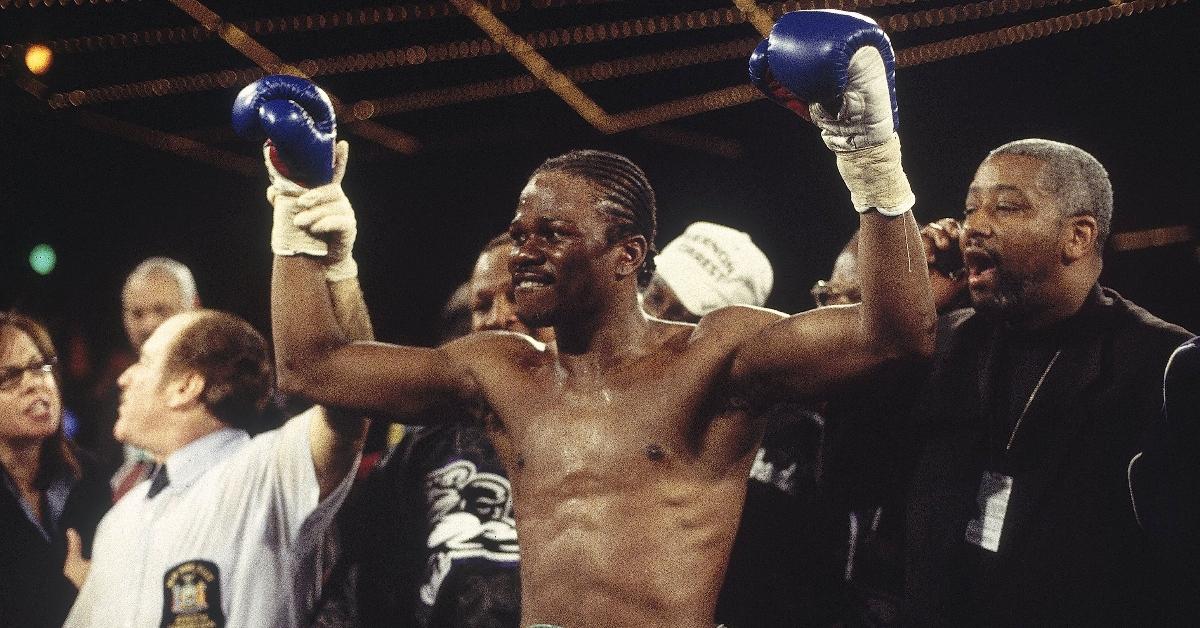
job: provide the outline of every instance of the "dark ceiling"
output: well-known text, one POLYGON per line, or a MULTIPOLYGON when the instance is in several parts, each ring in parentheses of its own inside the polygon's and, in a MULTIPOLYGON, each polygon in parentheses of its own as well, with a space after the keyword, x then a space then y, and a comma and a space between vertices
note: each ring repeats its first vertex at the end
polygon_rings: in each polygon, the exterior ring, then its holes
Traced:
POLYGON ((1108 164, 1118 193, 1118 231, 1170 228, 1110 256, 1109 282, 1175 318, 1199 325, 1194 242, 1197 127, 1190 93, 1197 79, 1196 12, 1186 1, 1000 0, 966 3, 883 0, 848 3, 718 1, 513 0, 422 2, 0 0, 0 132, 8 162, 0 175, 0 306, 20 305, 89 335, 101 350, 117 342, 116 295, 122 275, 151 253, 173 255, 194 267, 208 304, 240 312, 265 327, 268 262, 263 176, 255 147, 229 131, 228 110, 238 89, 267 72, 309 75, 338 101, 339 133, 353 145, 347 187, 363 223, 358 250, 365 288, 384 338, 423 341, 432 335, 438 305, 468 270, 477 245, 503 227, 524 177, 541 159, 576 146, 593 146, 627 153, 646 168, 660 195, 660 246, 696 219, 724 222, 751 232, 776 264, 777 285, 769 305, 791 311, 807 308, 807 287, 823 274, 855 223, 832 161, 811 129, 749 88, 745 74, 747 53, 783 11, 828 6, 867 12, 889 31, 898 52, 902 134, 921 221, 958 213, 972 170, 988 149, 1017 137, 1044 136, 1079 144, 1108 164), (48 278, 32 275, 24 258, 37 242, 51 242, 60 252, 60 268, 48 278), (32 76, 22 60, 34 42, 54 51, 49 72, 32 76))
MULTIPOLYGON (((480 143, 512 143, 538 128, 556 133, 586 125, 608 134, 631 131, 752 102, 761 98, 745 81, 745 58, 781 12, 817 6, 859 9, 876 18, 892 34, 902 69, 1064 35, 1087 28, 1114 30, 1153 11, 1180 14, 1179 0, 1139 0, 1121 5, 1085 0, 995 0, 973 3, 866 0, 860 3, 754 2, 748 0, 634 1, 600 0, 460 0, 412 3, 279 1, 0 0, 4 76, 68 121, 236 171, 253 172, 258 167, 230 131, 225 111, 237 89, 266 73, 285 72, 312 77, 337 99, 343 134, 366 139, 363 148, 372 159, 380 150, 407 155, 454 151, 480 143), (24 71, 22 59, 30 44, 44 44, 55 53, 51 70, 39 77, 24 71), (505 35, 519 35, 520 47, 498 43, 505 35), (560 77, 564 87, 546 89, 560 77)), ((649 135, 720 155, 739 155, 737 146, 717 137, 658 128, 649 135)))

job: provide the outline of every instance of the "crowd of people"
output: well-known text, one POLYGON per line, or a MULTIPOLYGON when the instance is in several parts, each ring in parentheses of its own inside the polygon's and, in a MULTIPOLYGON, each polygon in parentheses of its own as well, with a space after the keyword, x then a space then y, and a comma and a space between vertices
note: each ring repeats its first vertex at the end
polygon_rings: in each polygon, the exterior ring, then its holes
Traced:
MULTIPOLYGON (((171 258, 151 257, 131 270, 120 294, 127 341, 138 355, 71 439, 65 434, 58 354, 44 326, 20 312, 0 313, 0 507, 8 532, 0 543, 0 626, 400 626, 477 628, 875 626, 1190 625, 1200 607, 1200 484, 1197 338, 1098 283, 1115 207, 1108 172, 1091 154, 1073 145, 1035 137, 1005 143, 981 158, 960 214, 920 226, 901 163, 891 46, 873 21, 848 12, 807 11, 786 14, 751 58, 751 79, 765 94, 819 127, 861 217, 826 279, 811 287, 815 308, 790 316, 763 307, 775 287, 773 265, 747 232, 698 221, 658 251, 656 194, 641 168, 618 153, 578 149, 547 159, 531 173, 507 230, 482 245, 471 274, 451 294, 433 347, 376 342, 353 256, 358 221, 341 184, 350 148, 301 116, 265 150, 273 212, 272 341, 236 314, 203 308, 191 270, 171 258), (329 156, 329 173, 302 169, 329 156)), ((319 118, 321 93, 305 80, 285 77, 240 100, 252 117, 262 102, 283 100, 319 118)))

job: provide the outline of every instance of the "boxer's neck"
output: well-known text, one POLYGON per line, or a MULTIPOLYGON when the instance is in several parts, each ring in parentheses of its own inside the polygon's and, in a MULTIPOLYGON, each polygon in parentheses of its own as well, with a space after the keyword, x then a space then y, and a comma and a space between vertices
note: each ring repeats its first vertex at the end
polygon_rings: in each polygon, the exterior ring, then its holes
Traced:
POLYGON ((590 315, 555 326, 555 336, 561 363, 570 372, 611 368, 629 360, 631 355, 641 355, 651 329, 649 321, 637 303, 636 293, 628 298, 618 298, 608 301, 608 307, 602 307, 590 315))

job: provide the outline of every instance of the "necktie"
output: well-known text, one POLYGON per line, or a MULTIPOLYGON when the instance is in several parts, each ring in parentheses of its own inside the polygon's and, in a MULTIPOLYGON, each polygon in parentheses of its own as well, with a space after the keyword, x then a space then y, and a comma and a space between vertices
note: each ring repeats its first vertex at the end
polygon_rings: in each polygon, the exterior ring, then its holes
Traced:
POLYGON ((163 464, 153 475, 147 495, 148 499, 154 497, 170 484, 166 467, 163 464))
POLYGON ((131 465, 124 466, 117 473, 118 479, 114 480, 115 487, 113 493, 113 503, 117 501, 127 492, 140 482, 151 477, 157 465, 152 461, 139 461, 131 465))

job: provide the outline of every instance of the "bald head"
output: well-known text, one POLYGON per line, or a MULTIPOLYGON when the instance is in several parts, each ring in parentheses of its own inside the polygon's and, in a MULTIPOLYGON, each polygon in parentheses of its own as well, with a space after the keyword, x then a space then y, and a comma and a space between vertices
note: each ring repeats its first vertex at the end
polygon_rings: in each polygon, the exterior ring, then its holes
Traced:
POLYGON ((273 370, 266 340, 250 323, 233 314, 221 311, 200 309, 172 317, 163 329, 167 337, 163 373, 195 372, 204 378, 205 384, 200 400, 214 417, 231 426, 248 429, 255 425, 267 404, 273 380, 273 370))

